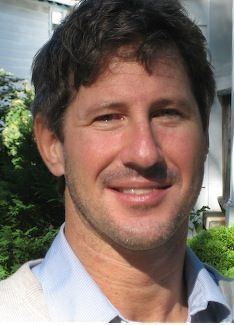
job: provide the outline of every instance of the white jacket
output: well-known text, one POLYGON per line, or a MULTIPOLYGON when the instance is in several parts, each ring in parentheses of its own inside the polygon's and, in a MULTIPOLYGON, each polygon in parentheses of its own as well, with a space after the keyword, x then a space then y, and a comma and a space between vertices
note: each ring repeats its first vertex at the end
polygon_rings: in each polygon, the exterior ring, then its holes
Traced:
POLYGON ((13 275, 8 278, 4 280, 0 281, 0 320, 1 324, 5 321, 50 321, 48 310, 44 299, 42 289, 40 284, 34 275, 31 271, 30 268, 40 262, 40 260, 36 260, 34 261, 28 262, 20 267, 13 275))

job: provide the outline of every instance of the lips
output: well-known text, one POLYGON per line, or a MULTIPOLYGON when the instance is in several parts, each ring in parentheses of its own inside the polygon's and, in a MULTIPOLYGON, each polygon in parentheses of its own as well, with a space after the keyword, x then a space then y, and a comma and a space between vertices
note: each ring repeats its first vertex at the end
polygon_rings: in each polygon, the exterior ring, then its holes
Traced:
POLYGON ((146 187, 142 188, 138 187, 120 188, 113 188, 113 190, 115 190, 124 194, 137 195, 146 195, 152 192, 152 191, 156 191, 160 189, 165 189, 169 186, 165 186, 163 187, 146 187))
POLYGON ((171 184, 144 184, 135 184, 117 185, 109 187, 109 190, 114 194, 116 199, 120 201, 124 204, 137 205, 148 205, 153 206, 159 204, 168 191, 171 186, 171 184))
POLYGON ((154 188, 129 188, 127 189, 119 189, 119 192, 126 194, 139 195, 144 195, 149 193, 155 190, 154 188))

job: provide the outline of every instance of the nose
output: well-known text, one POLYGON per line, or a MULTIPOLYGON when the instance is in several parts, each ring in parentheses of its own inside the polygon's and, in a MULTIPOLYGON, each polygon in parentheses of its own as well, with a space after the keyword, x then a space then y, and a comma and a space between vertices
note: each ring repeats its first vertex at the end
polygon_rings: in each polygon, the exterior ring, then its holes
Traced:
POLYGON ((151 121, 135 123, 129 127, 125 135, 124 142, 121 153, 121 157, 122 163, 126 166, 134 168, 143 169, 148 169, 156 164, 163 161, 163 155, 157 135, 157 130, 153 128, 150 122, 151 121))

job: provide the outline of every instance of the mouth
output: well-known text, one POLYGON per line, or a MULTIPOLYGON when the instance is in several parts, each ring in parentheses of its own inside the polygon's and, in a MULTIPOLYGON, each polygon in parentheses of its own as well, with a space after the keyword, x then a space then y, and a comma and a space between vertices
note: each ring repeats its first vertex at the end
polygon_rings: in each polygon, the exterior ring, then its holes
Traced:
POLYGON ((115 196, 115 198, 125 205, 136 205, 140 206, 145 205, 153 206, 157 205, 161 202, 168 191, 172 186, 171 184, 157 185, 135 185, 137 184, 132 185, 128 184, 130 185, 122 186, 118 186, 110 187, 109 189, 115 196))
POLYGON ((124 194, 135 195, 146 195, 152 192, 168 188, 168 186, 163 186, 165 187, 158 187, 140 188, 136 187, 124 188, 113 188, 113 190, 115 190, 119 192, 124 194))

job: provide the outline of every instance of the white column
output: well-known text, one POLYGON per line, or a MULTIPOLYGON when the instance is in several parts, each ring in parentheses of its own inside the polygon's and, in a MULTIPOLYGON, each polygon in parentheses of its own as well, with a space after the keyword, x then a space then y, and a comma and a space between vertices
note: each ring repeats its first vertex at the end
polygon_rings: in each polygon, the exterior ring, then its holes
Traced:
POLYGON ((230 156, 231 162, 230 167, 231 165, 230 176, 230 194, 228 202, 226 204, 225 214, 226 218, 226 222, 228 226, 234 225, 234 23, 233 25, 234 19, 234 7, 232 2, 232 89, 231 110, 231 151, 230 156))

